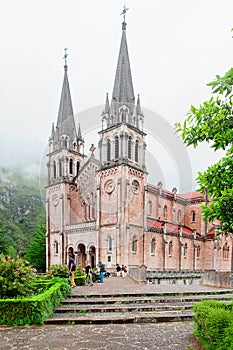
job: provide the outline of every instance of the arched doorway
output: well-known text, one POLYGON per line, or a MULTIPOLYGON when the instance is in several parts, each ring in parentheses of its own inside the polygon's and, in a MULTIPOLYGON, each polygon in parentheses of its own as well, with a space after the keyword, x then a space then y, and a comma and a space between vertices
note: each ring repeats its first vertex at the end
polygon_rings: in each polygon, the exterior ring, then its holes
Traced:
POLYGON ((77 262, 78 266, 85 267, 86 265, 87 256, 86 255, 86 250, 85 245, 80 243, 78 246, 78 251, 77 249, 78 256, 78 260, 77 262))
POLYGON ((91 246, 89 251, 90 257, 90 263, 92 268, 95 268, 96 266, 96 250, 94 246, 91 246))

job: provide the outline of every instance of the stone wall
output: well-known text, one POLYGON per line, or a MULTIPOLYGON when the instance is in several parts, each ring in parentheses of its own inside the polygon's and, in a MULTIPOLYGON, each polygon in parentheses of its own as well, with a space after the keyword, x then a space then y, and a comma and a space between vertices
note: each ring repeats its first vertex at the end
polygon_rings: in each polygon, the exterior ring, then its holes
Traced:
POLYGON ((202 276, 201 283, 201 284, 206 285, 217 287, 227 288, 231 288, 232 286, 232 275, 230 271, 217 271, 211 270, 209 271, 205 271, 202 276))

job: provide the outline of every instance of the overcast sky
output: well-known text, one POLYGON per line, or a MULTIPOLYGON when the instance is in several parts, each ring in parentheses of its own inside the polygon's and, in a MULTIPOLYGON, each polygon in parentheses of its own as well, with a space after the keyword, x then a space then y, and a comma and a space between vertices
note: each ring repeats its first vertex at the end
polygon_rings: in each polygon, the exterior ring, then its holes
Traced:
MULTIPOLYGON (((104 103, 106 92, 112 93, 121 36, 121 12, 124 4, 124 0, 71 0, 67 1, 53 0, 9 0, 1 3, 0 27, 1 35, 1 53, 0 57, 1 73, 0 96, 1 96, 0 141, 1 154, 0 165, 24 164, 33 166, 34 162, 40 160, 45 149, 51 130, 52 121, 56 122, 63 77, 63 49, 68 48, 68 69, 74 112, 81 113, 80 122, 86 110, 96 108, 104 103)), ((205 84, 213 80, 216 74, 223 74, 232 67, 233 51, 232 26, 233 0, 126 0, 127 14, 127 38, 135 95, 140 94, 142 106, 158 114, 172 128, 175 122, 184 120, 191 104, 198 106, 201 102, 210 97, 211 90, 205 84)), ((188 150, 194 179, 198 170, 203 170, 217 158, 204 144, 197 150, 188 150)), ((151 146, 159 131, 151 130, 151 115, 147 124, 149 135, 147 141, 148 149, 152 154, 151 146)), ((88 129, 97 132, 100 116, 88 119, 88 129)), ((164 174, 166 166, 154 155, 164 174)), ((170 186, 178 185, 165 181, 170 186)), ((168 173, 173 177, 171 168, 168 173)), ((152 126, 156 129, 156 123, 152 126)))

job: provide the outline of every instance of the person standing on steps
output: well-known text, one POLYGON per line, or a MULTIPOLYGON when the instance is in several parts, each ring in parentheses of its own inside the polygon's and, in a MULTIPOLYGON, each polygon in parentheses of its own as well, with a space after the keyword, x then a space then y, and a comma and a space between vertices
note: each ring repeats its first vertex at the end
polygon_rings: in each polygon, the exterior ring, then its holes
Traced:
POLYGON ((89 265, 87 265, 85 269, 86 275, 86 285, 87 287, 89 280, 90 282, 90 286, 93 286, 92 275, 91 266, 89 265))
POLYGON ((119 264, 117 264, 116 267, 117 277, 120 277, 120 274, 121 268, 119 264))
POLYGON ((74 275, 76 268, 76 266, 73 254, 72 253, 68 253, 69 257, 68 267, 69 273, 70 285, 71 283, 72 288, 76 287, 76 285, 74 281, 74 275))
POLYGON ((122 278, 126 277, 125 276, 125 267, 122 263, 121 270, 122 278))
POLYGON ((99 264, 100 272, 100 283, 103 283, 104 281, 105 266, 100 260, 99 264))

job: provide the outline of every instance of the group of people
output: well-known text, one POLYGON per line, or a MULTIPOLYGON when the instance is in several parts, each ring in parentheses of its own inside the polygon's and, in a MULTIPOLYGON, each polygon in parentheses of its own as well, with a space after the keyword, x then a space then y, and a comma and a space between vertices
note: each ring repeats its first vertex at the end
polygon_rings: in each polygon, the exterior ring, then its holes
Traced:
MULTIPOLYGON (((75 258, 74 254, 70 253, 68 253, 69 257, 68 266, 70 283, 73 289, 76 285, 74 279, 75 270, 76 270, 75 258)), ((85 268, 85 272, 86 276, 85 283, 86 287, 88 285, 93 286, 93 273, 91 267, 92 266, 88 264, 85 268)), ((110 273, 107 273, 105 269, 105 265, 100 261, 98 265, 98 269, 100 281, 100 283, 104 283, 104 277, 110 277, 110 273)), ((116 268, 117 276, 120 277, 120 275, 123 279, 126 275, 127 273, 127 268, 126 266, 122 264, 121 266, 117 263, 116 268)))
MULTIPOLYGON (((89 285, 89 282, 91 287, 93 284, 93 282, 92 278, 93 274, 95 274, 94 278, 95 277, 97 280, 97 276, 96 272, 94 273, 93 272, 90 265, 87 265, 85 269, 86 277, 86 285, 89 285)), ((103 283, 104 281, 104 277, 107 276, 109 277, 109 275, 106 271, 105 269, 105 265, 100 261, 98 265, 98 268, 97 273, 99 273, 99 277, 100 283, 103 283)))
POLYGON ((117 277, 120 277, 120 275, 123 279, 127 274, 127 268, 126 266, 122 264, 121 267, 118 263, 116 266, 117 277))

